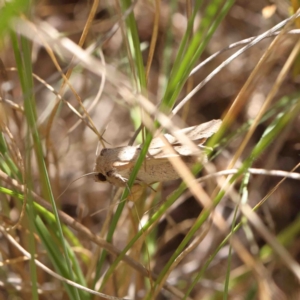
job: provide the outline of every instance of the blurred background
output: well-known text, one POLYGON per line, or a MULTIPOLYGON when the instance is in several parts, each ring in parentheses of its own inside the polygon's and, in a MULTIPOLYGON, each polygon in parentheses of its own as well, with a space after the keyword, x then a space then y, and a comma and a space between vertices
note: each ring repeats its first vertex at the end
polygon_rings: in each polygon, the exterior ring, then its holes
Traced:
MULTIPOLYGON (((40 134, 53 194, 59 208, 95 233, 106 236, 102 231, 108 219, 108 211, 117 207, 120 196, 113 201, 117 189, 108 183, 94 182, 93 176, 79 177, 93 171, 99 139, 95 133, 64 103, 57 105, 56 93, 82 113, 78 100, 82 101, 96 128, 103 136, 109 148, 127 145, 140 123, 139 111, 131 108, 105 76, 97 77, 93 69, 83 67, 81 63, 70 64, 71 60, 52 45, 60 71, 38 34, 32 38, 31 58, 32 70, 35 75, 33 92, 35 96, 38 128, 40 134), (69 84, 63 85, 62 74, 71 69, 69 84), (51 116, 53 120, 49 127, 51 116)), ((57 32, 57 37, 69 39, 84 49, 99 43, 92 55, 126 75, 129 81, 135 81, 124 35, 126 26, 119 21, 122 14, 119 1, 100 1, 84 42, 80 45, 83 31, 94 3, 93 1, 44 1, 31 4, 28 17, 36 28, 42 28, 46 23, 57 32)), ((158 17, 157 39, 147 82, 147 95, 154 104, 158 104, 162 98, 172 67, 188 25, 187 13, 194 5, 193 1, 158 1, 161 10, 158 16, 154 1, 141 0, 133 4, 143 62, 147 64, 155 17, 158 17)), ((223 119, 254 69, 274 39, 265 39, 236 58, 195 94, 178 114, 182 118, 178 125, 193 126, 215 119, 223 119)), ((216 148, 211 165, 215 171, 226 169, 247 133, 247 124, 257 116, 287 59, 298 40, 298 35, 287 34, 275 48, 249 89, 243 95, 242 107, 216 148)), ((237 0, 233 5, 214 33, 198 62, 202 61, 231 44, 263 33, 290 16, 296 4, 291 1, 249 1, 237 0)), ((140 262, 155 273, 159 274, 198 217, 204 207, 187 190, 157 223, 150 241, 141 248, 140 262)), ((234 250, 230 255, 229 244, 224 244, 190 294, 191 299, 224 299, 224 288, 229 256, 231 260, 230 270, 231 288, 226 294, 229 299, 262 299, 257 274, 251 272, 234 250)), ((292 258, 299 264, 300 257, 299 222, 300 197, 298 180, 286 179, 256 213, 275 238, 284 232, 287 240, 285 245, 292 258)), ((1 41, 1 113, 2 120, 9 128, 16 146, 25 160, 25 139, 27 127, 24 113, 2 99, 9 99, 20 107, 24 107, 24 96, 16 68, 16 57, 10 35, 6 32, 1 41)), ((272 252, 264 261, 261 251, 266 244, 265 239, 249 224, 235 234, 256 261, 262 264, 267 272, 270 290, 274 292, 270 299, 300 299, 299 282, 290 269, 272 252)), ((274 139, 269 147, 253 162, 252 167, 265 169, 291 171, 299 162, 300 138, 300 117, 295 117, 274 139)), ((194 277, 226 236, 209 219, 206 224, 207 231, 201 241, 169 274, 168 283, 185 292, 194 277)), ((269 117, 259 124, 235 166, 239 168, 257 144, 265 130, 278 115, 299 101, 299 60, 298 56, 268 108, 269 117)), ((155 193, 150 189, 144 191, 145 206, 142 212, 134 208, 137 204, 127 203, 114 234, 113 244, 120 249, 124 248, 136 230, 127 217, 138 212, 138 218, 142 223, 158 209, 182 181, 178 180, 154 186, 155 193)), ((5 268, 1 272, 0 299, 23 299, 30 297, 30 284, 27 277, 28 267, 27 261, 21 263, 25 268, 22 273, 19 267, 5 260, 19 256, 2 235, 0 243, 5 268), (9 278, 19 279, 12 282, 9 278)), ((259 203, 282 178, 252 175, 249 182, 247 203, 252 207, 259 203)), ((240 46, 225 51, 206 64, 189 79, 181 91, 177 103, 227 58, 238 50, 240 46)), ((40 299, 69 299, 67 295, 53 279, 39 271, 40 299)), ((3 224, 16 223, 20 215, 20 206, 13 196, 1 194, 3 224)), ((83 274, 88 275, 89 265, 98 248, 90 239, 78 234, 82 248, 77 254, 84 252, 88 262, 80 262, 83 274)), ((225 196, 216 208, 230 226, 236 205, 231 201, 230 196, 225 196)), ((38 194, 42 194, 37 163, 32 159, 33 190, 38 194)), ((136 285, 135 296, 129 299, 143 299, 150 285, 140 283, 136 285)), ((216 181, 210 180, 201 184, 204 189, 211 196, 216 187, 216 181)), ((182 299, 162 289, 154 299, 182 299)), ((203 19, 203 11, 199 10, 196 15, 194 25, 195 31, 203 19)), ((117 276, 120 297, 130 294, 126 289, 122 290, 122 280, 117 276)), ((242 188, 240 179, 235 182, 234 190, 238 192, 242 188)), ((26 226, 21 223, 19 230, 15 231, 15 236, 21 235, 26 226)), ((114 290, 109 285, 103 290, 112 296, 114 290)), ((8 142, 7 133, 2 129, 3 138, 8 142)), ((198 177, 209 174, 207 169, 201 172, 198 177)), ((51 265, 45 256, 41 254, 45 264, 51 265)), ((110 257, 105 264, 106 268, 114 259, 110 257)), ((38 246, 37 251, 43 253, 43 246, 38 246)), ((143 282, 143 276, 136 274, 138 279, 143 282)), ((210 1, 204 1, 203 7, 207 7, 210 1)), ((239 213, 236 220, 242 220, 239 213)), ((297 22, 292 28, 298 29, 297 22)))

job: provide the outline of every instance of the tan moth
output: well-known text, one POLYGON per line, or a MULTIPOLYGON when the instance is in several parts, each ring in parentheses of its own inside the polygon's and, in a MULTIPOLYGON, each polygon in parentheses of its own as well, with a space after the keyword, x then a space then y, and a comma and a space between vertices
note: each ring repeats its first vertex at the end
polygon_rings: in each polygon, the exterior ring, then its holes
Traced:
MULTIPOLYGON (((100 153, 96 159, 94 170, 97 174, 95 176, 95 181, 108 182, 116 186, 125 187, 130 175, 140 153, 142 145, 136 146, 129 146, 113 148, 104 148, 100 153)), ((165 154, 162 150, 164 143, 162 139, 158 137, 152 140, 144 163, 145 165, 141 167, 135 180, 135 184, 145 184, 149 185, 155 182, 160 182, 174 180, 179 178, 179 176, 168 159, 169 155, 165 154)), ((179 157, 190 167, 196 162, 206 163, 207 158, 205 152, 201 148, 207 139, 217 132, 222 122, 221 120, 213 120, 202 124, 180 130, 184 134, 197 145, 199 149, 196 153, 181 143, 173 136, 169 134, 164 135, 179 157)))

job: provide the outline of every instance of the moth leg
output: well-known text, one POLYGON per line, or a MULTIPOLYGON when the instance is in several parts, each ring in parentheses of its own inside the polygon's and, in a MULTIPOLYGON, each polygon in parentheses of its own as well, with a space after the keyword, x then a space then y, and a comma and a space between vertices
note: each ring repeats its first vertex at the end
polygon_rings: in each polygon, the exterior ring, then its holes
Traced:
POLYGON ((146 188, 142 185, 138 184, 134 184, 130 190, 129 191, 129 195, 127 199, 128 200, 132 202, 135 202, 140 199, 144 192, 144 188, 146 188))
POLYGON ((154 189, 150 184, 146 184, 146 186, 156 193, 158 191, 154 189))
POLYGON ((129 180, 125 178, 118 174, 114 174, 114 176, 122 181, 123 181, 126 185, 128 181, 129 180))
POLYGON ((123 183, 126 185, 128 180, 128 179, 125 178, 119 174, 117 174, 117 173, 113 171, 108 171, 110 172, 107 172, 108 179, 110 177, 118 179, 123 183))
POLYGON ((157 192, 151 185, 153 183, 148 184, 137 178, 136 177, 136 181, 137 181, 139 185, 144 185, 151 189, 152 191, 157 192))
POLYGON ((125 184, 127 188, 128 189, 130 194, 127 199, 130 201, 134 202, 141 197, 143 190, 146 187, 150 188, 152 191, 157 192, 150 184, 148 184, 137 178, 136 178, 134 183, 131 189, 130 190, 126 181, 125 184))
POLYGON ((141 184, 139 185, 143 184, 143 181, 136 177, 135 179, 135 183, 133 184, 141 184))
POLYGON ((205 146, 201 144, 197 146, 200 148, 206 150, 213 151, 213 148, 211 147, 205 146))

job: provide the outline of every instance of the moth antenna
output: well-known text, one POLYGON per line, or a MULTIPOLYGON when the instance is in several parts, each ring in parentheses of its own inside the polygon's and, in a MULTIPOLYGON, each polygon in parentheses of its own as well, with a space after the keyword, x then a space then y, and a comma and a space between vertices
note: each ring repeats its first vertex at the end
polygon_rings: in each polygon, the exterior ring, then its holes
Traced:
POLYGON ((86 174, 85 174, 77 178, 70 182, 67 186, 63 191, 56 199, 57 200, 68 190, 71 185, 72 184, 78 180, 88 176, 98 174, 97 172, 91 172, 86 174))
POLYGON ((100 209, 97 211, 89 215, 92 217, 101 212, 107 210, 112 207, 116 206, 121 203, 125 201, 127 201, 127 199, 124 199, 115 203, 113 203, 102 209, 100 209))

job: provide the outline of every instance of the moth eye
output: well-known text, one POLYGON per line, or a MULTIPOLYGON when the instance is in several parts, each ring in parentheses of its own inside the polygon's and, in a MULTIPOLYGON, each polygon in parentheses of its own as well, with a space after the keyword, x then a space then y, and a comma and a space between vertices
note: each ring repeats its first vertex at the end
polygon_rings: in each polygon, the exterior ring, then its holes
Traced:
POLYGON ((106 148, 103 148, 100 153, 100 156, 103 156, 107 150, 106 148))
POLYGON ((107 180, 105 176, 101 173, 98 173, 96 176, 96 178, 100 181, 106 181, 107 180))

